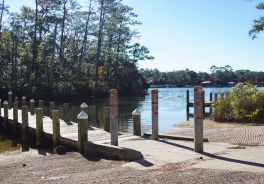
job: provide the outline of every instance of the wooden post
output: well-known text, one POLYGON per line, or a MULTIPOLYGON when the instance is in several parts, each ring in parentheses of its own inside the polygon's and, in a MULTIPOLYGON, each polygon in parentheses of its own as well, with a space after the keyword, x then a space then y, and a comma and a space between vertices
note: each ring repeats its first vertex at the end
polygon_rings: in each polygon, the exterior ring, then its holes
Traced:
POLYGON ((22 98, 21 106, 26 106, 27 105, 26 98, 24 95, 22 98))
POLYGON ((213 99, 213 95, 214 94, 210 93, 210 105, 211 103, 210 108, 210 113, 212 113, 212 105, 213 99))
POLYGON ((18 102, 17 101, 13 103, 13 129, 12 134, 13 132, 13 136, 14 138, 17 134, 17 130, 18 116, 18 102))
POLYGON ((36 146, 41 146, 43 143, 43 136, 42 138, 43 134, 43 108, 37 108, 35 109, 36 115, 36 146))
POLYGON ((201 86, 195 86, 194 89, 194 126, 195 138, 194 142, 195 142, 194 150, 199 153, 203 152, 203 90, 201 86))
POLYGON ((218 94, 216 92, 214 97, 215 101, 216 103, 218 100, 218 94))
POLYGON ((104 107, 104 130, 109 132, 110 130, 110 107, 104 107))
POLYGON ((35 103, 34 99, 31 99, 30 102, 30 111, 31 115, 34 115, 35 114, 34 110, 35 112, 35 103))
POLYGON ((221 92, 221 99, 224 99, 224 92, 221 92))
POLYGON ((111 141, 111 145, 119 146, 118 145, 118 91, 115 89, 111 89, 110 92, 110 123, 111 141))
POLYGON ((13 95, 12 91, 9 91, 8 94, 8 105, 9 109, 11 109, 13 104, 13 95))
POLYGON ((17 97, 15 97, 14 101, 17 102, 19 102, 19 98, 17 97))
POLYGON ((84 111, 80 111, 82 112, 77 116, 78 130, 78 149, 79 153, 83 154, 84 152, 84 143, 88 141, 88 130, 87 132, 88 124, 88 116, 84 111))
POLYGON ((1 107, 2 109, 2 102, 0 98, 0 100, 0 116, 2 116, 2 112, 1 111, 2 111, 1 107))
POLYGON ((190 110, 189 107, 190 109, 189 104, 189 90, 187 90, 186 93, 186 120, 189 121, 189 112, 190 110))
POLYGON ((53 133, 53 148, 56 148, 60 143, 60 126, 59 115, 59 111, 57 110, 53 110, 52 113, 52 117, 53 133))
POLYGON ((159 136, 158 127, 158 90, 153 90, 151 91, 152 97, 152 139, 154 140, 158 140, 158 134, 159 136))
POLYGON ((8 121, 8 117, 9 119, 8 114, 9 116, 8 111, 9 106, 7 101, 5 101, 3 102, 4 114, 4 125, 3 123, 4 127, 3 125, 5 133, 7 131, 8 121))
POLYGON ((69 114, 70 112, 69 107, 69 103, 64 103, 63 108, 63 117, 65 122, 69 122, 70 121, 69 118, 69 114))
POLYGON ((55 110, 55 103, 56 102, 52 101, 50 103, 50 109, 49 107, 50 113, 50 117, 52 120, 52 111, 55 110))
POLYGON ((82 111, 86 113, 88 116, 88 106, 84 101, 80 106, 80 110, 82 113, 82 111))
POLYGON ((139 109, 135 109, 132 113, 133 121, 133 134, 137 136, 141 136, 141 113, 137 110, 139 109))
POLYGON ((22 144, 25 144, 28 140, 28 108, 27 106, 23 106, 21 107, 22 111, 22 144))
POLYGON ((39 100, 39 108, 44 108, 44 101, 43 100, 39 100))

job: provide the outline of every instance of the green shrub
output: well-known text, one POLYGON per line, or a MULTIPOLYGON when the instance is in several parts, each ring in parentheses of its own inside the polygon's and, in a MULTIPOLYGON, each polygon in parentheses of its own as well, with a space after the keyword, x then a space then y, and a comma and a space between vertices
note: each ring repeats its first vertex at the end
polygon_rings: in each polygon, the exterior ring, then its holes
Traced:
POLYGON ((264 120, 264 91, 262 91, 258 89, 253 85, 249 83, 243 84, 244 83, 239 83, 229 92, 227 97, 221 99, 217 102, 213 104, 213 110, 214 108, 212 115, 214 120, 217 121, 224 122, 228 121, 247 122, 259 122, 264 120))

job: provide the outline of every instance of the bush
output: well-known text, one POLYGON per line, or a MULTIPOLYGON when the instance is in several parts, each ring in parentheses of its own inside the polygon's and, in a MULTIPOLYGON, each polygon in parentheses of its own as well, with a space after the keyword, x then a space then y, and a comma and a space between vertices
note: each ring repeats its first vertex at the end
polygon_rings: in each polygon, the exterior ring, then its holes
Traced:
POLYGON ((258 89, 253 85, 249 83, 243 84, 244 83, 240 83, 233 87, 232 89, 228 94, 226 98, 222 98, 217 102, 213 104, 213 109, 214 109, 212 114, 213 118, 215 121, 224 122, 228 121, 247 122, 260 122, 264 120, 264 91, 262 91, 258 89))

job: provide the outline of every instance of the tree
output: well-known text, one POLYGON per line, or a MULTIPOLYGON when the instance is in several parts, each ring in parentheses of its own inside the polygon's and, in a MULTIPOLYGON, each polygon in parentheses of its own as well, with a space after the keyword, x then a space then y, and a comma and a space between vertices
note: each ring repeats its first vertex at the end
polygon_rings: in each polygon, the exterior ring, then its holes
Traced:
MULTIPOLYGON (((253 39, 257 38, 257 35, 264 30, 264 16, 260 17, 260 18, 253 21, 254 24, 252 29, 249 32, 250 37, 253 39)), ((256 8, 259 10, 264 10, 264 3, 259 3, 256 8)))

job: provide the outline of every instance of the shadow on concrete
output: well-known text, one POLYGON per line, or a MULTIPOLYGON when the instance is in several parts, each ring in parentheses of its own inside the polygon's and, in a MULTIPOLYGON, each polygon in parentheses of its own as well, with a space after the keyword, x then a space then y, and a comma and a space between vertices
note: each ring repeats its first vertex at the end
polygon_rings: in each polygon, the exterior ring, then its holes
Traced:
POLYGON ((136 161, 135 162, 145 167, 152 167, 154 164, 142 158, 143 159, 140 159, 136 161))
MULTIPOLYGON (((230 162, 242 164, 247 165, 258 167, 264 168, 264 163, 260 163, 248 161, 225 157, 210 153, 206 152, 204 152, 199 154, 212 158, 225 161, 230 162)), ((191 151, 194 151, 194 149, 190 147, 182 145, 175 143, 170 142, 165 140, 159 140, 160 142, 174 146, 191 151)))

